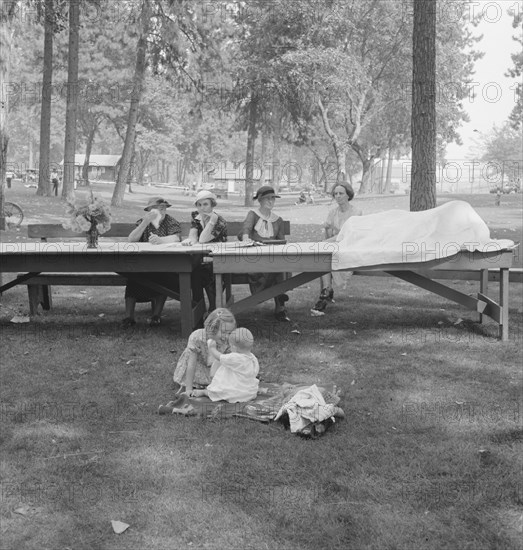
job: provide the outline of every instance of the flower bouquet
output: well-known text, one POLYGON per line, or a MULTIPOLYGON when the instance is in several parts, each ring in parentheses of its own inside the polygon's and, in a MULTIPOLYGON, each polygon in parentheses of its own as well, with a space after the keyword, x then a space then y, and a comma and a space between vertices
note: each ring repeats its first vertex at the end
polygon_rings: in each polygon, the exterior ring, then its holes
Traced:
POLYGON ((62 224, 64 228, 69 229, 75 232, 86 232, 88 248, 96 248, 98 241, 98 236, 107 232, 111 226, 111 213, 107 205, 98 197, 95 198, 91 190, 89 202, 79 205, 69 202, 66 211, 70 219, 62 224))

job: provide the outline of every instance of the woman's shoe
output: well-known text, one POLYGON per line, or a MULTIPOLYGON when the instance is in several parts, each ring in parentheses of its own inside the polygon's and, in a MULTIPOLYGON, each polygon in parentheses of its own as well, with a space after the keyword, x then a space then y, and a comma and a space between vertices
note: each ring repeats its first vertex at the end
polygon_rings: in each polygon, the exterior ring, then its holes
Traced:
POLYGON ((328 301, 326 297, 326 295, 323 290, 321 296, 320 294, 320 299, 316 302, 315 306, 311 309, 311 315, 314 316, 321 316, 325 315, 325 311, 327 304, 328 301))
POLYGON ((129 317, 126 318, 122 320, 122 327, 124 328, 128 328, 133 327, 136 325, 136 321, 133 319, 129 317))
POLYGON ((160 316, 156 315, 153 315, 149 321, 149 326, 153 327, 161 325, 161 320, 160 316))
POLYGON ((275 312, 275 317, 278 321, 283 322, 289 322, 291 321, 287 314, 286 310, 284 309, 277 312, 275 312))
POLYGON ((321 291, 320 296, 320 300, 324 300, 329 302, 334 303, 334 293, 332 288, 323 288, 321 291))

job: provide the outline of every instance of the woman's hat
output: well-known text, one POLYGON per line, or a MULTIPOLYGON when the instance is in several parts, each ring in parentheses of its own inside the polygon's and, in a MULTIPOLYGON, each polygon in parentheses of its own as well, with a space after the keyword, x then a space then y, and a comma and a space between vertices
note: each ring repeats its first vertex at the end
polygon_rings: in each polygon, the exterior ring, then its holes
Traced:
POLYGON ((149 200, 146 207, 143 209, 146 211, 150 211, 152 208, 160 206, 164 206, 167 208, 172 206, 171 204, 167 202, 164 198, 160 197, 153 197, 149 199, 149 200))
POLYGON ((199 191, 196 196, 195 203, 195 205, 198 201, 206 199, 211 199, 217 202, 217 198, 215 194, 210 191, 206 190, 199 191))
POLYGON ((272 187, 268 186, 261 186, 257 191, 253 199, 256 200, 271 194, 276 198, 280 198, 280 196, 276 195, 274 190, 272 187))

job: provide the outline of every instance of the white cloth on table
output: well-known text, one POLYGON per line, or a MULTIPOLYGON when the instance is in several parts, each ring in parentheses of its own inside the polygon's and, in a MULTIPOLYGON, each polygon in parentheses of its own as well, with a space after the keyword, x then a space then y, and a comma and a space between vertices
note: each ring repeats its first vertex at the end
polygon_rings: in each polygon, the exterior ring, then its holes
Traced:
POLYGON ((220 365, 207 388, 208 396, 212 401, 225 400, 232 403, 249 401, 255 399, 258 391, 259 381, 256 377, 259 372, 259 364, 257 358, 252 354, 231 353, 227 354, 222 354, 220 358, 220 365))
POLYGON ((316 384, 299 391, 286 403, 279 410, 274 420, 278 420, 286 411, 289 417, 290 431, 293 433, 299 432, 308 425, 313 422, 320 422, 335 415, 336 404, 326 404, 325 400, 316 384))
POLYGON ((463 250, 489 252, 499 251, 514 246, 513 240, 491 240, 489 228, 469 203, 462 201, 450 201, 436 208, 419 212, 392 210, 369 215, 350 217, 343 226, 337 237, 337 247, 332 256, 332 270, 340 270, 382 264, 424 262, 452 256, 463 250))

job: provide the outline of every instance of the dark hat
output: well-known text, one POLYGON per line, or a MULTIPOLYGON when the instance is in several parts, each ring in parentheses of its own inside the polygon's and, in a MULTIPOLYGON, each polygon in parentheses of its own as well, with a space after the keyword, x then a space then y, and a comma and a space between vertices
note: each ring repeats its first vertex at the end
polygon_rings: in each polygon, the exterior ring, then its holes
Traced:
POLYGON ((144 209, 145 211, 149 211, 154 207, 160 206, 164 206, 167 208, 173 206, 161 197, 153 197, 149 199, 149 200, 146 207, 144 209))
POLYGON ((273 194, 276 198, 280 198, 280 196, 276 195, 274 190, 272 187, 268 186, 261 186, 257 191, 253 199, 256 200, 268 195, 273 194))

